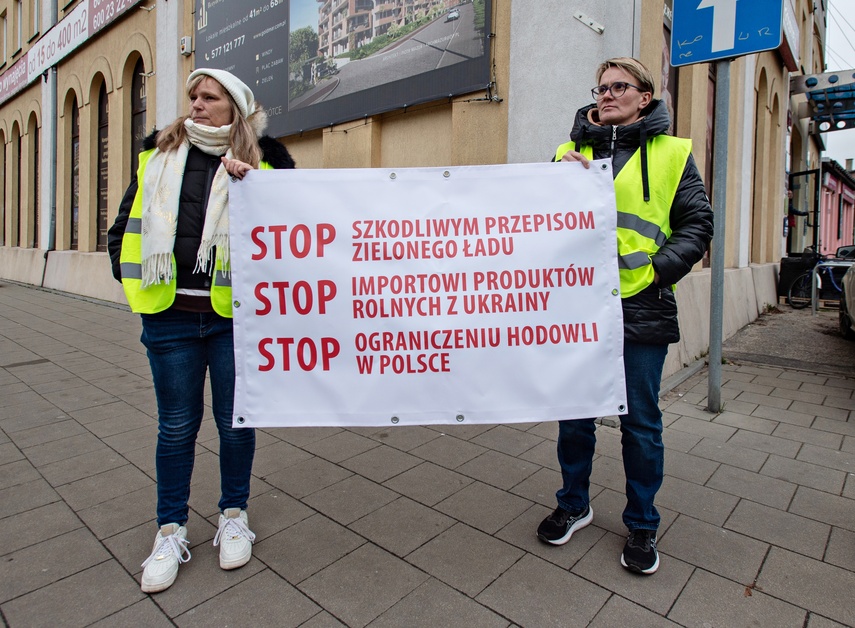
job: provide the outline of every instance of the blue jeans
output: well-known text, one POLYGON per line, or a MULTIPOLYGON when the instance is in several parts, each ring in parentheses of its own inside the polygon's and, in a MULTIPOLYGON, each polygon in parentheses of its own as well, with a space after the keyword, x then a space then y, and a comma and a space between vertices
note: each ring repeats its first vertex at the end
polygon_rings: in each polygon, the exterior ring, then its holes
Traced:
POLYGON ((194 464, 196 439, 203 418, 206 371, 210 371, 213 414, 219 432, 221 489, 220 510, 233 507, 246 508, 250 490, 250 479, 255 448, 255 434, 252 428, 232 428, 235 376, 232 320, 213 313, 197 313, 174 310, 167 310, 159 313, 142 315, 142 343, 146 348, 151 367, 158 408, 159 428, 156 452, 158 526, 173 523, 185 524, 187 520, 191 478, 194 464))
MULTIPOLYGON (((664 468, 664 447, 662 441, 662 414, 657 403, 663 367, 668 349, 667 345, 655 345, 624 343, 624 363, 627 391, 628 413, 620 416, 621 439, 625 474, 627 503, 623 515, 623 521, 628 529, 658 529, 660 517, 654 505, 654 498, 662 483, 664 468)), ((557 450, 564 485, 556 494, 558 505, 571 512, 583 511, 589 504, 589 485, 596 440, 594 419, 560 420, 557 450)))

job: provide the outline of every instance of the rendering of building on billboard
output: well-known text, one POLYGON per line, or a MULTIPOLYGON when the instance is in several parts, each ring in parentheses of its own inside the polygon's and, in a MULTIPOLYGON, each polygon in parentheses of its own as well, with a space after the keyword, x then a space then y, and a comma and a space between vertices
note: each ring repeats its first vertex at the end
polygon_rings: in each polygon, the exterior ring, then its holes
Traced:
POLYGON ((221 0, 197 0, 196 67, 215 67, 231 71, 245 80, 268 110, 271 134, 282 136, 356 119, 406 106, 484 89, 489 82, 491 3, 481 0, 273 0, 251 8, 221 0))

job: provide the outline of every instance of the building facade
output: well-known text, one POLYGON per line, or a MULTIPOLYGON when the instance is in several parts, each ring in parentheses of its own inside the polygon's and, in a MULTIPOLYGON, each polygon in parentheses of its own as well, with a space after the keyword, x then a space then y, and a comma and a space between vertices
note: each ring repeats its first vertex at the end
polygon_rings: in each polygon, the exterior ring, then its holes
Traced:
MULTIPOLYGON (((106 233, 132 175, 142 137, 184 112, 184 81, 193 68, 206 65, 192 50, 197 4, 189 0, 75 0, 64 5, 53 0, 0 0, 0 215, 0 278, 121 302, 121 287, 111 278, 106 251, 106 233), (82 8, 88 12, 88 29, 74 33, 82 8)), ((675 134, 693 139, 694 156, 710 192, 713 188, 715 63, 674 68, 669 65, 671 0, 635 0, 607 7, 593 0, 492 0, 489 88, 280 138, 294 155, 299 168, 446 166, 550 161, 556 146, 567 141, 575 110, 590 101, 596 65, 610 56, 636 56, 661 80, 656 96, 666 100, 673 114, 675 134)), ((785 0, 784 44, 777 50, 739 58, 731 63, 728 144, 725 154, 727 179, 725 244, 726 267, 725 338, 756 318, 768 304, 775 303, 778 260, 801 245, 789 235, 804 228, 798 223, 788 233, 788 174, 820 169, 821 141, 798 116, 800 97, 790 95, 790 77, 823 71, 825 1, 785 0)), ((419 17, 443 20, 459 3, 446 0, 317 0, 318 57, 337 57, 360 48, 365 41, 419 17)), ((695 330, 671 351, 666 369, 670 372, 706 353, 709 323, 709 273, 701 263, 677 290, 685 328, 695 330)))

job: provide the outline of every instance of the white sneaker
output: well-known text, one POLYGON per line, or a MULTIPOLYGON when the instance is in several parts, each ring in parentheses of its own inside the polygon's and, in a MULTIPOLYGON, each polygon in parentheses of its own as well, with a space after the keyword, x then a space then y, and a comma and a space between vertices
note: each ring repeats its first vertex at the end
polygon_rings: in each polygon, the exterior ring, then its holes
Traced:
POLYGON ((220 545, 219 559, 221 568, 225 570, 235 569, 244 565, 250 560, 252 551, 252 543, 255 539, 255 535, 248 527, 248 519, 246 511, 235 508, 229 508, 219 515, 219 527, 213 541, 214 546, 220 545))
POLYGON ((187 562, 191 557, 188 547, 187 532, 186 527, 173 523, 161 526, 155 539, 152 553, 141 565, 144 569, 141 580, 141 588, 143 592, 152 593, 162 591, 170 587, 174 582, 177 576, 179 564, 187 562))

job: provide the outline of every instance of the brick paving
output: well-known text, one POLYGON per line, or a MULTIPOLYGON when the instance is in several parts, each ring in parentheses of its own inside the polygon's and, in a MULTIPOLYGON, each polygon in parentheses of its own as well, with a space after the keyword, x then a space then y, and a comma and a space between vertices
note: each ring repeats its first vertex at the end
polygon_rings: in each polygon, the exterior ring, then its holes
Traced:
POLYGON ((618 560, 625 533, 621 519, 624 498, 619 433, 607 420, 598 428, 598 453, 592 478, 593 523, 562 547, 544 546, 533 535, 537 524, 552 509, 559 478, 554 449, 556 424, 379 428, 260 429, 249 513, 257 538, 251 563, 236 571, 219 570, 213 541, 218 493, 217 436, 211 419, 206 420, 199 437, 188 527, 193 557, 170 590, 149 597, 137 583, 154 534, 156 408, 137 317, 123 308, 3 282, 0 286, 0 521, 3 525, 0 613, 5 626, 343 626, 758 626, 823 628, 855 625, 855 377, 761 364, 729 364, 723 371, 723 412, 706 411, 706 370, 671 379, 661 402, 665 420, 666 478, 659 496, 661 569, 649 578, 623 571, 618 560))

